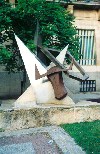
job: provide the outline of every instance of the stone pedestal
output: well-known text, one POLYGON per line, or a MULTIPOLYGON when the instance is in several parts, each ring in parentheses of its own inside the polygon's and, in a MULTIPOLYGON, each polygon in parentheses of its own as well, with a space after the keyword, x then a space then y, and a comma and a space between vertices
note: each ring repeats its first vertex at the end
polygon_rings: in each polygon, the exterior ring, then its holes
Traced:
POLYGON ((68 96, 67 95, 64 99, 60 100, 57 100, 55 97, 54 91, 52 86, 50 82, 48 81, 49 82, 41 83, 34 88, 36 89, 31 88, 33 87, 31 86, 18 98, 14 104, 15 108, 20 107, 20 108, 27 107, 33 107, 39 105, 50 105, 48 104, 57 105, 65 105, 69 106, 70 105, 74 105, 74 103, 72 99, 68 96))

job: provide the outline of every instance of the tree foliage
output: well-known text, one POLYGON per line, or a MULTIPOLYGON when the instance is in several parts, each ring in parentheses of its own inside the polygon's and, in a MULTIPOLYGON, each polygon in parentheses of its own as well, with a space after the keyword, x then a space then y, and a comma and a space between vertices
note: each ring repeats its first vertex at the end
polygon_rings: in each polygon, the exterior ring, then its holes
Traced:
MULTIPOLYGON (((74 16, 68 12, 65 8, 60 5, 60 3, 50 2, 46 2, 46 0, 27 0, 29 1, 23 0, 18 0, 18 5, 14 8, 13 8, 3 0, 0 0, 0 15, 1 13, 0 20, 1 25, 0 29, 1 33, 1 44, 6 47, 5 48, 5 49, 8 56, 7 58, 6 56, 7 62, 4 60, 4 63, 9 64, 6 66, 10 66, 7 69, 11 71, 15 68, 21 68, 18 64, 18 58, 19 54, 16 43, 14 39, 14 35, 12 34, 16 33, 19 37, 30 49, 34 51, 34 32, 35 34, 37 20, 39 21, 40 29, 39 33, 41 33, 43 46, 44 46, 52 48, 60 49, 64 48, 68 43, 69 45, 69 50, 74 56, 77 60, 79 57, 78 48, 79 44, 78 37, 76 37, 76 29, 74 25, 73 24, 74 20, 74 16), (7 40, 8 41, 11 40, 11 43, 8 45, 6 45, 7 40)), ((2 62, 3 64, 3 59, 2 54, 0 54, 0 57, 2 57, 2 62)), ((5 51, 1 50, 1 53, 5 51)))
POLYGON ((18 63, 18 59, 17 55, 18 55, 15 41, 12 40, 14 40, 14 36, 12 21, 11 16, 12 10, 11 5, 7 3, 3 0, 0 0, 0 64, 4 64, 6 66, 6 70, 10 71, 14 71, 19 66, 18 63))

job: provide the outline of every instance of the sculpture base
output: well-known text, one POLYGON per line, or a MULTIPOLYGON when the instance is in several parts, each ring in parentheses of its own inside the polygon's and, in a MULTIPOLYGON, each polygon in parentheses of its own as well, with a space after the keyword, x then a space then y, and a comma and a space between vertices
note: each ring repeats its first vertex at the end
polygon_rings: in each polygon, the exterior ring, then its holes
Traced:
POLYGON ((64 99, 60 100, 57 100, 55 97, 53 88, 50 82, 47 82, 43 83, 42 85, 42 83, 38 86, 34 87, 36 88, 34 90, 32 86, 31 86, 28 88, 27 89, 16 101, 14 104, 15 108, 22 108, 29 107, 27 108, 33 107, 37 105, 46 105, 46 106, 50 104, 59 105, 64 105, 68 106, 73 105, 75 104, 72 99, 68 96, 67 95, 64 99))
POLYGON ((86 102, 83 102, 83 104, 76 104, 73 106, 58 105, 52 105, 48 104, 48 106, 44 105, 40 106, 38 105, 33 107, 29 109, 13 109, 15 108, 0 111, 0 128, 2 128, 4 130, 13 130, 27 128, 38 127, 54 125, 58 125, 66 123, 70 123, 81 122, 89 121, 100 120, 100 105, 95 103, 91 105, 90 101, 86 106, 86 102))

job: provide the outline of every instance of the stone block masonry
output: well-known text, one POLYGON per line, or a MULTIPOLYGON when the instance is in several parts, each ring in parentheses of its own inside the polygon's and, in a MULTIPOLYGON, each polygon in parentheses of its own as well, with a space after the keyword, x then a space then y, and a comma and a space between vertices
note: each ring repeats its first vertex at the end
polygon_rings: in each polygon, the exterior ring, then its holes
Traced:
POLYGON ((78 106, 67 107, 63 105, 64 106, 49 106, 45 107, 41 106, 35 107, 31 109, 20 109, 12 110, 14 109, 4 110, 6 111, 2 110, 0 112, 0 128, 4 129, 5 130, 13 130, 27 128, 37 127, 55 125, 59 125, 65 123, 69 123, 82 122, 89 121, 100 120, 100 105, 80 106, 76 105, 78 106))
POLYGON ((10 73, 10 74, 7 72, 0 72, 0 98, 16 98, 21 95, 21 88, 22 74, 20 73, 10 73))

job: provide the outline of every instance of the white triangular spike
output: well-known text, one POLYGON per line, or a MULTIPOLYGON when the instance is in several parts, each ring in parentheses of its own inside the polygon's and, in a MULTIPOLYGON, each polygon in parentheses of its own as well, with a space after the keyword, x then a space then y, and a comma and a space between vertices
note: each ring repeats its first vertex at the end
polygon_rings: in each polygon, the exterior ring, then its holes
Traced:
MULTIPOLYGON (((61 64, 63 64, 65 57, 68 47, 68 44, 59 54, 56 58, 61 64)), ((51 62, 49 66, 46 68, 49 69, 54 66, 56 65, 52 62, 51 62)))
POLYGON ((36 58, 34 54, 30 52, 30 51, 19 38, 15 35, 15 40, 16 38, 17 44, 18 46, 23 60, 27 73, 31 84, 34 86, 39 83, 43 81, 41 80, 43 79, 35 80, 35 63, 38 68, 40 74, 43 74, 47 72, 47 71, 36 58))
POLYGON ((68 44, 60 53, 56 58, 61 64, 63 64, 65 57, 68 47, 68 44))

